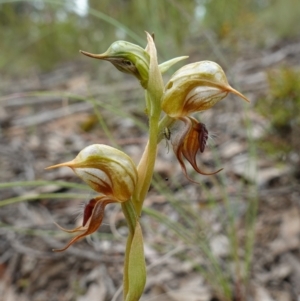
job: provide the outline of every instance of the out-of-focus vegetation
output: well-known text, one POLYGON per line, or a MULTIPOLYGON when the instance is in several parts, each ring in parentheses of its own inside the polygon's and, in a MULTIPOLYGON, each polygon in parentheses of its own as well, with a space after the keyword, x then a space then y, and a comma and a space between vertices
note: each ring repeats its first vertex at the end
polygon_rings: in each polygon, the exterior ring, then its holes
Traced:
POLYGON ((270 154, 278 155, 289 152, 296 147, 300 130, 300 84, 299 80, 300 76, 300 71, 294 69, 290 67, 282 67, 281 69, 273 70, 269 70, 268 72, 269 92, 266 98, 259 101, 257 107, 259 112, 271 122, 271 139, 261 142, 261 146, 270 154), (278 137, 273 137, 275 133, 278 137))
MULTIPOLYGON (((231 51, 250 49, 255 45, 264 45, 268 43, 275 43, 277 39, 292 38, 299 33, 300 2, 296 0, 273 0, 257 1, 249 0, 243 1, 235 0, 231 1, 187 0, 183 1, 173 0, 160 1, 118 0, 111 1, 81 0, 62 1, 58 0, 23 1, 1 0, 0 5, 0 34, 1 46, 0 71, 16 73, 34 69, 48 70, 54 68, 58 63, 72 60, 79 57, 78 50, 83 49, 99 53, 105 51, 112 41, 124 39, 140 44, 144 46, 144 31, 154 32, 159 49, 160 55, 167 58, 184 53, 188 49, 191 38, 199 38, 207 31, 218 43, 218 47, 229 47, 231 51), (80 10, 79 3, 87 5, 80 10)), ((204 43, 199 46, 200 51, 204 43)))
POLYGON ((296 0, 289 0, 285 1, 281 0, 267 0, 263 1, 257 0, 247 0, 243 1, 235 0, 229 1, 203 1, 206 12, 204 18, 204 22, 207 27, 211 29, 217 34, 219 38, 224 38, 229 36, 231 38, 237 38, 245 40, 251 38, 253 42, 266 43, 268 39, 291 38, 299 34, 299 26, 297 26, 296 21, 299 16, 300 8, 300 3, 296 0))

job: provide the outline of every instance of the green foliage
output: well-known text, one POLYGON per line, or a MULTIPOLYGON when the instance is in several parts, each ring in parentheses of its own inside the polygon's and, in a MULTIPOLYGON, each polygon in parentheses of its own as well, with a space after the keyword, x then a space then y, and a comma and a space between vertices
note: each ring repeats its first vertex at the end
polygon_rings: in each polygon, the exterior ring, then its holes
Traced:
POLYGON ((270 90, 269 105, 274 108, 272 122, 275 127, 280 127, 284 126, 288 124, 299 123, 300 119, 299 115, 300 111, 300 84, 299 80, 300 72, 289 68, 283 68, 280 70, 273 70, 268 73, 268 79, 270 86, 270 90))
MULTIPOLYGON (((142 35, 145 30, 155 33, 155 39, 157 44, 167 45, 175 42, 178 52, 179 53, 189 29, 188 27, 190 22, 193 18, 193 12, 195 8, 195 2, 192 0, 185 0, 183 4, 179 1, 162 1, 158 0, 150 1, 141 1, 137 0, 125 1, 121 0, 107 1, 89 0, 89 6, 99 11, 106 12, 111 17, 119 21, 139 34, 142 35), (191 18, 185 18, 186 15, 191 18)), ((166 47, 164 51, 169 50, 164 54, 169 57, 174 55, 169 53, 171 49, 166 47)))
POLYGON ((245 29, 244 27, 248 25, 252 14, 254 13, 253 9, 256 5, 253 5, 252 1, 245 1, 234 0, 230 1, 207 1, 205 8, 206 12, 204 16, 204 22, 205 26, 209 28, 215 32, 220 38, 224 38, 229 35, 236 31, 241 29, 245 29))
POLYGON ((75 57, 74 47, 79 48, 79 42, 78 35, 75 34, 79 25, 77 15, 73 12, 67 12, 68 7, 62 7, 44 2, 40 6, 33 3, 22 3, 9 3, 1 4, 0 9, 1 28, 0 35, 2 42, 2 50, 5 54, 0 61, 0 67, 2 70, 9 67, 10 71, 18 71, 29 68, 37 64, 42 69, 52 69, 61 56, 63 59, 75 57))
POLYGON ((268 70, 267 76, 269 85, 269 92, 266 98, 260 100, 257 105, 257 110, 270 121, 271 127, 268 139, 262 139, 260 142, 260 147, 270 155, 280 157, 285 157, 285 154, 297 146, 294 145, 295 139, 292 137, 298 137, 300 132, 300 81, 299 83, 300 71, 288 67, 283 67, 279 69, 268 70))
MULTIPOLYGON (((180 52, 185 54, 188 46, 187 39, 198 38, 208 30, 216 35, 222 41, 227 41, 231 51, 235 47, 244 42, 249 46, 249 40, 253 41, 253 46, 257 43, 264 43, 277 38, 291 38, 297 36, 299 29, 298 17, 300 12, 300 4, 299 0, 255 1, 226 1, 222 0, 214 1, 171 0, 165 1, 155 0, 146 2, 137 0, 125 1, 121 0, 109 1, 103 1, 89 0, 87 13, 79 15, 75 8, 76 1, 44 0, 40 1, 0 0, 0 34, 2 55, 0 59, 0 71, 15 73, 23 72, 29 70, 49 70, 55 67, 57 63, 65 62, 79 58, 78 50, 89 50, 95 53, 100 53, 104 51, 104 36, 106 45, 116 40, 128 40, 144 46, 142 38, 145 30, 155 33, 156 44, 165 45, 159 50, 162 58, 176 57, 180 52), (257 35, 258 30, 264 34, 257 35)), ((200 52, 205 45, 201 43, 197 48, 200 52)))
POLYGON ((226 40, 230 43, 232 47, 244 41, 246 47, 249 49, 249 41, 251 40, 252 44, 256 44, 264 46, 270 42, 273 43, 277 40, 284 38, 293 38, 298 36, 300 28, 298 20, 300 12, 300 2, 297 0, 286 0, 288 1, 276 0, 257 1, 249 0, 242 1, 236 0, 229 1, 219 0, 207 0, 202 4, 197 6, 204 9, 203 25, 217 35, 219 39, 226 40))
POLYGON ((299 23, 300 7, 300 1, 296 0, 284 0, 286 1, 278 0, 274 0, 270 1, 266 1, 264 8, 261 12, 260 16, 265 26, 274 33, 276 33, 279 38, 289 38, 298 37, 300 29, 299 23))
POLYGON ((183 7, 171 4, 167 1, 151 1, 146 3, 138 1, 89 1, 89 8, 86 15, 78 15, 74 9, 75 1, 44 0, 40 2, 32 1, 0 1, 0 29, 1 49, 3 54, 0 58, 0 70, 12 73, 34 69, 43 70, 52 70, 57 63, 70 61, 80 57, 77 51, 88 49, 97 53, 103 52, 104 49, 102 45, 105 36, 105 46, 115 40, 131 40, 145 46, 142 37, 146 29, 155 33, 156 41, 166 45, 162 50, 162 56, 169 57, 175 56, 181 50, 188 32, 188 22, 186 18, 180 22, 170 22, 169 16, 179 21, 183 13, 192 15, 193 7, 193 1, 189 0, 189 4, 183 7))

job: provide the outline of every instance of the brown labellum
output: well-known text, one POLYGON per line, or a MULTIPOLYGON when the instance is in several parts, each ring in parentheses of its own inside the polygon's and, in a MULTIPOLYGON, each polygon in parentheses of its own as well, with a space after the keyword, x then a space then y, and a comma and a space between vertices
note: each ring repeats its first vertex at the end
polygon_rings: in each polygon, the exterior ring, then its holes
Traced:
POLYGON ((198 134, 199 148, 201 153, 203 153, 205 149, 208 137, 208 131, 204 123, 199 123, 194 127, 198 134))
POLYGON ((65 247, 61 249, 56 249, 52 251, 61 252, 65 250, 74 243, 80 239, 85 237, 93 233, 101 226, 104 215, 104 210, 107 204, 118 202, 117 200, 104 196, 98 196, 98 197, 91 199, 87 205, 86 205, 84 210, 83 225, 70 230, 63 228, 58 225, 57 226, 62 230, 69 233, 79 233, 77 236, 73 237, 65 247))
POLYGON ((204 151, 208 137, 208 132, 206 126, 202 123, 200 123, 195 119, 191 117, 185 117, 179 119, 184 122, 184 126, 176 135, 173 140, 173 146, 174 152, 179 162, 186 177, 191 181, 197 183, 188 176, 186 167, 183 159, 185 158, 192 166, 197 173, 204 175, 212 175, 218 173, 221 169, 211 173, 203 172, 200 168, 196 158, 199 150, 200 150, 201 154, 204 151))
POLYGON ((95 205, 97 201, 96 199, 91 199, 85 206, 83 216, 83 222, 82 226, 85 226, 88 220, 91 216, 95 205))

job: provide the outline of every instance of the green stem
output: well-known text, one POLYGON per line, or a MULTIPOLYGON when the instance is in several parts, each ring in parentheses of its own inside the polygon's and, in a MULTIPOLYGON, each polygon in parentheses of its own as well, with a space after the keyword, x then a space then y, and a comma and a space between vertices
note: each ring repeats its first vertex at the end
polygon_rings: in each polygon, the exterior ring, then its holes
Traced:
MULTIPOLYGON (((159 107, 159 109, 154 110, 153 114, 150 118, 149 123, 149 139, 142 157, 139 164, 138 168, 139 172, 138 189, 133 197, 133 201, 138 216, 140 216, 142 210, 143 202, 149 189, 153 175, 155 163, 157 152, 157 146, 159 142, 163 139, 163 131, 165 127, 169 127, 173 125, 176 121, 176 120, 166 115, 159 121, 161 111, 159 107)), ((149 103, 148 95, 146 93, 147 103, 149 103)))
POLYGON ((150 186, 153 174, 157 152, 157 148, 159 132, 159 121, 161 113, 161 100, 164 88, 162 77, 158 66, 156 50, 152 37, 147 32, 147 41, 148 39, 147 51, 150 56, 149 73, 149 77, 145 94, 147 114, 149 114, 149 139, 137 169, 138 173, 138 179, 135 190, 132 197, 132 203, 122 204, 122 208, 128 223, 130 230, 126 248, 124 271, 124 299, 127 301, 135 301, 139 300, 145 285, 146 277, 146 273, 143 244, 142 232, 138 222, 142 209, 143 203, 150 186), (132 212, 136 214, 133 224, 132 212))
POLYGON ((123 213, 128 224, 128 227, 131 234, 133 235, 135 230, 137 219, 138 219, 137 216, 135 209, 131 200, 128 200, 128 201, 121 203, 123 213))
MULTIPOLYGON (((159 125, 159 119, 161 111, 160 107, 154 109, 150 117, 149 122, 149 139, 142 157, 138 166, 139 176, 137 188, 138 188, 133 198, 136 210, 138 216, 140 216, 144 200, 149 189, 151 182, 153 174, 156 159, 159 130, 158 123, 159 125)), ((146 98, 148 98, 150 94, 146 94, 146 98)), ((148 104, 150 99, 147 99, 148 104)))
POLYGON ((164 89, 164 85, 161 73, 158 66, 156 48, 153 39, 149 33, 146 33, 148 42, 147 51, 150 57, 149 72, 149 77, 145 96, 147 111, 149 115, 149 140, 139 164, 137 168, 138 172, 138 182, 133 196, 133 200, 138 216, 140 216, 145 197, 149 189, 153 174, 156 157, 159 131, 159 121, 162 109, 161 108, 161 101, 164 89))

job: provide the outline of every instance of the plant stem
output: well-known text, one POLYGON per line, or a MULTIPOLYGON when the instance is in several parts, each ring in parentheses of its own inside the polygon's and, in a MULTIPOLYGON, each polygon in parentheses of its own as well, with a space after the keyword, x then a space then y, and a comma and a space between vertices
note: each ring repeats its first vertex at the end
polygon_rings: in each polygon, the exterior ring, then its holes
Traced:
POLYGON ((131 200, 127 200, 129 201, 124 202, 121 204, 124 215, 128 224, 128 227, 131 234, 133 235, 135 230, 136 224, 138 218, 136 214, 135 209, 131 200))
POLYGON ((139 190, 137 192, 136 198, 137 202, 135 202, 136 210, 138 216, 140 216, 142 208, 143 202, 148 191, 150 186, 153 174, 156 157, 157 152, 158 122, 158 118, 150 118, 150 127, 149 140, 147 144, 144 152, 138 167, 139 176, 138 183, 139 190))

